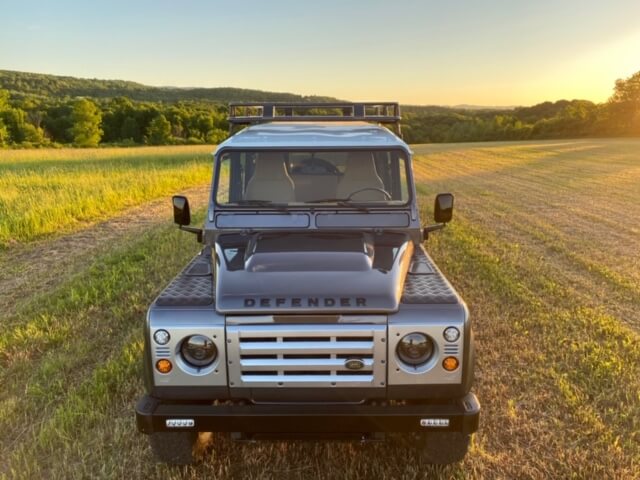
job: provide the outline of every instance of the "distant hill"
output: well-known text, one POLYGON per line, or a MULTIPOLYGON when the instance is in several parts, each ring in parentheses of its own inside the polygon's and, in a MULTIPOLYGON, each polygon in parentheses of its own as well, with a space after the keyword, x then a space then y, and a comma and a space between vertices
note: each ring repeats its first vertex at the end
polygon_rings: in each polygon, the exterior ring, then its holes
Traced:
MULTIPOLYGON (((181 101, 191 101, 224 104, 235 101, 334 102, 339 100, 333 97, 321 96, 304 96, 292 93, 266 91, 228 87, 204 88, 157 87, 144 85, 133 81, 92 79, 5 70, 0 70, 0 89, 8 90, 13 98, 19 99, 28 96, 39 96, 51 98, 86 97, 105 99, 123 96, 135 101, 164 102, 173 103, 181 101)), ((494 112, 512 110, 517 107, 465 105, 450 106, 426 105, 403 105, 403 112, 408 113, 430 114, 457 111, 481 111, 494 112)))
POLYGON ((130 81, 90 79, 6 70, 0 70, 0 89, 8 90, 13 98, 20 98, 27 96, 43 96, 57 98, 73 97, 82 96, 96 98, 109 98, 124 96, 136 101, 167 102, 192 101, 218 103, 224 104, 234 101, 294 101, 298 102, 315 101, 337 101, 333 97, 310 96, 304 96, 291 93, 273 92, 228 87, 204 88, 153 87, 130 81))
POLYGON ((503 111, 512 110, 518 108, 518 106, 488 106, 468 104, 461 104, 457 105, 450 106, 454 109, 469 110, 483 110, 496 111, 500 111, 505 110, 503 111))

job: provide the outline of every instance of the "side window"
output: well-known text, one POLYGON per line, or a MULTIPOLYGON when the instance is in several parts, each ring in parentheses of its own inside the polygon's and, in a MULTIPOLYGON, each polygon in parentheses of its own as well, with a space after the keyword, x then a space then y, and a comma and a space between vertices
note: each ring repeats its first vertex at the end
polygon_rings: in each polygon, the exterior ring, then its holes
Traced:
POLYGON ((230 180, 231 176, 230 171, 230 162, 229 155, 225 154, 220 161, 220 166, 218 172, 218 177, 216 195, 216 202, 220 204, 228 203, 230 200, 230 180))
POLYGON ((407 202, 409 199, 408 180, 407 175, 407 164, 405 158, 399 155, 394 153, 395 159, 396 164, 397 162, 398 175, 398 179, 399 183, 393 193, 394 197, 392 198, 396 199, 396 194, 399 195, 398 199, 404 201, 402 202, 407 202))
POLYGON ((242 152, 232 152, 224 154, 220 161, 219 176, 216 194, 216 202, 220 204, 232 203, 243 199, 244 192, 247 182, 253 171, 253 165, 249 158, 249 154, 242 152))
POLYGON ((376 170, 384 185, 384 190, 391 194, 391 200, 405 202, 409 199, 406 170, 406 163, 404 157, 398 152, 393 151, 391 152, 376 152, 375 159, 376 170))

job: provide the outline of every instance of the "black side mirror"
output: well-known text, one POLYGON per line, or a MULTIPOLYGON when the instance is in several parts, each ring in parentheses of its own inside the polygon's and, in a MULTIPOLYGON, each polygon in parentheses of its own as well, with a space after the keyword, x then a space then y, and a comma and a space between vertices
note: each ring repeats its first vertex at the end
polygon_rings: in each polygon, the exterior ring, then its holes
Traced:
POLYGON ((183 196, 172 196, 174 221, 177 225, 183 226, 190 225, 191 221, 189 203, 187 198, 183 196))
POLYGON ((441 193, 436 196, 434 208, 434 216, 435 222, 440 223, 448 223, 452 218, 453 212, 454 196, 449 193, 441 193))

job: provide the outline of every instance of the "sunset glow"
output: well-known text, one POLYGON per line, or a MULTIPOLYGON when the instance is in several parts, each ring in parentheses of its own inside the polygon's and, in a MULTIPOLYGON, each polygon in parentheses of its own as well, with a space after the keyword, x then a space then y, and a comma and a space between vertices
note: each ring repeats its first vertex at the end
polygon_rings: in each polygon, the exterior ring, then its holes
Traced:
POLYGON ((640 70, 639 2, 632 0, 597 1, 477 2, 360 1, 346 2, 331 0, 315 4, 282 0, 274 2, 248 0, 240 6, 227 2, 192 1, 185 4, 165 1, 115 2, 8 2, 1 0, 3 16, 0 44, 12 47, 0 49, 0 69, 40 72, 82 77, 131 80, 150 85, 214 87, 227 86, 330 96, 351 100, 395 100, 410 104, 528 105, 547 100, 579 98, 600 102, 609 98, 615 81, 640 70))

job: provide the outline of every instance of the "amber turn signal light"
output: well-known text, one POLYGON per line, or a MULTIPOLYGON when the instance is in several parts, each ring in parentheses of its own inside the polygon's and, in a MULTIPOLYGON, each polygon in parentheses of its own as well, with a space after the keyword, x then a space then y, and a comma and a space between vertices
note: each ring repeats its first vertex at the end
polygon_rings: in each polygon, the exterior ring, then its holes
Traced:
POLYGON ((459 360, 455 357, 446 357, 443 361, 442 365, 445 370, 449 371, 453 371, 457 369, 459 365, 459 360))
POLYGON ((169 373, 172 369, 172 365, 170 361, 165 359, 161 359, 156 362, 156 369, 161 373, 165 374, 169 373))

